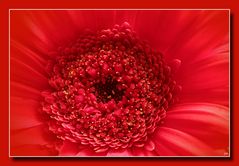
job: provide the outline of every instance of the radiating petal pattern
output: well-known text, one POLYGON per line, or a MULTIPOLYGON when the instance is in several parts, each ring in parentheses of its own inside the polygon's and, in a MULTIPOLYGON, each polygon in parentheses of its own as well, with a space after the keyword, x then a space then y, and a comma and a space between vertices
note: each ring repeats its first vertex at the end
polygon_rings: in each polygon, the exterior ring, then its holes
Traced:
POLYGON ((48 143, 48 136, 44 134, 44 129, 43 125, 39 125, 37 126, 36 126, 29 128, 16 131, 11 131, 11 145, 12 147, 16 147, 26 145, 47 145, 48 143))
POLYGON ((14 97, 11 101, 11 111, 12 109, 11 116, 11 129, 13 130, 30 128, 31 127, 37 126, 43 123, 41 120, 39 112, 34 110, 39 110, 39 102, 32 100, 28 100, 14 97))
POLYGON ((216 155, 216 153, 208 146, 203 142, 196 138, 188 134, 178 130, 165 127, 160 127, 160 130, 156 133, 155 140, 157 146, 156 147, 156 151, 160 154, 166 155, 185 156, 190 156, 192 155, 199 156, 216 155), (161 150, 160 148, 163 144, 163 148, 161 150))
MULTIPOLYGON (((229 121, 230 117, 229 90, 230 81, 229 76, 229 10, 224 10, 11 10, 10 15, 10 145, 11 155, 18 156, 123 156, 229 156, 229 121), (175 86, 168 96, 162 102, 163 108, 158 115, 151 114, 147 126, 150 134, 141 136, 143 139, 136 144, 130 144, 126 143, 117 148, 105 147, 103 142, 92 136, 89 138, 74 131, 72 125, 58 122, 54 125, 49 125, 53 122, 48 120, 52 118, 62 121, 73 117, 64 113, 64 119, 62 114, 56 110, 65 108, 61 101, 57 101, 55 105, 45 105, 54 100, 57 95, 55 94, 49 98, 49 93, 54 89, 50 84, 49 78, 52 77, 52 69, 51 62, 55 63, 59 57, 59 53, 66 45, 73 44, 86 31, 90 33, 100 33, 104 28, 107 32, 117 24, 125 23, 126 28, 132 27, 129 33, 137 34, 137 40, 145 42, 152 48, 160 52, 168 66, 164 72, 172 72, 172 85, 174 80, 175 86), (42 106, 46 110, 53 110, 55 117, 46 115, 42 112, 42 106), (84 140, 80 143, 73 141, 72 135, 84 140), (69 130, 66 135, 62 134, 65 130, 69 130), (86 144, 88 139, 93 145, 86 144), (44 96, 48 96, 48 100, 44 100, 44 96), (99 143, 102 147, 97 147, 99 143)), ((82 102, 82 96, 76 99, 82 102)), ((122 71, 119 66, 115 71, 122 71)), ((116 114, 120 115, 120 111, 115 111, 116 114)), ((134 137, 137 141, 137 132, 134 137)), ((151 107, 153 112, 156 111, 151 107)), ((89 111, 96 110, 86 109, 89 111)), ((111 141, 106 138, 107 142, 111 141)))
POLYGON ((163 126, 185 132, 203 141, 212 147, 216 149, 222 149, 226 150, 229 145, 228 144, 229 138, 228 134, 229 126, 229 119, 228 108, 220 105, 207 103, 185 103, 175 107, 168 111, 166 120, 163 126))

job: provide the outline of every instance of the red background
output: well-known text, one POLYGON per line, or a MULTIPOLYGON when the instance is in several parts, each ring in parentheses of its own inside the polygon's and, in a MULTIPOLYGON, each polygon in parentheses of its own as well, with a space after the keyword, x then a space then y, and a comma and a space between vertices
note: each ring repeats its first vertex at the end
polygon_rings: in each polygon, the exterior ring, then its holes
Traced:
POLYGON ((219 166, 226 165, 239 165, 239 142, 238 144, 239 136, 239 124, 239 102, 236 101, 239 99, 238 89, 239 79, 238 80, 239 58, 239 4, 237 4, 238 0, 144 0, 132 1, 126 0, 88 0, 84 1, 76 0, 10 0, 0 0, 0 52, 1 50, 0 59, 0 127, 0 163, 3 165, 23 165, 25 166, 32 165, 36 166, 41 165, 52 165, 52 164, 60 166, 68 164, 75 165, 102 165, 107 166, 116 165, 114 166, 123 165, 141 165, 150 164, 151 166, 162 165, 167 166, 176 164, 180 166, 190 166, 193 164, 194 166, 209 165, 213 164, 219 166), (8 10, 12 8, 193 8, 224 8, 231 9, 231 129, 232 133, 231 138, 231 158, 224 159, 212 158, 207 159, 203 158, 185 158, 163 158, 153 159, 143 158, 113 159, 99 158, 94 159, 90 158, 86 159, 78 158, 47 158, 43 159, 39 158, 28 158, 14 159, 8 157, 8 10))

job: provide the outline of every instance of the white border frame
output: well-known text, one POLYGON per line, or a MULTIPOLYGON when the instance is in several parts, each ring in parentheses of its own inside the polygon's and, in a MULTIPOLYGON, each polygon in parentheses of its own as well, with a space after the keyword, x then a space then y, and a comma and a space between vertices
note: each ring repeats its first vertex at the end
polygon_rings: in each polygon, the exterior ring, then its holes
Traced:
POLYGON ((8 57, 8 61, 9 67, 8 66, 9 85, 8 90, 9 100, 8 107, 9 105, 8 116, 8 147, 8 157, 13 158, 66 158, 107 158, 139 158, 190 158, 216 158, 214 159, 221 158, 227 158, 227 159, 231 158, 231 117, 231 92, 230 94, 231 88, 231 61, 230 63, 231 57, 231 36, 230 38, 231 32, 231 9, 227 8, 220 8, 216 9, 208 8, 194 8, 196 9, 190 8, 162 8, 164 9, 156 8, 149 9, 144 8, 140 9, 141 8, 128 8, 130 9, 124 8, 110 8, 106 9, 100 8, 99 9, 95 8, 60 8, 56 9, 46 8, 10 8, 8 11, 8 53, 9 53, 8 57), (11 70, 10 61, 10 54, 11 56, 10 49, 10 17, 11 11, 23 11, 25 10, 44 10, 42 11, 55 10, 59 11, 64 10, 146 10, 144 11, 153 10, 197 10, 211 10, 215 11, 219 10, 228 11, 229 23, 229 30, 228 34, 229 38, 229 57, 228 55, 229 63, 229 84, 228 82, 229 88, 229 140, 228 155, 226 156, 15 156, 11 155, 10 150, 10 112, 11 108, 10 99, 11 98, 10 91, 10 68, 11 70))

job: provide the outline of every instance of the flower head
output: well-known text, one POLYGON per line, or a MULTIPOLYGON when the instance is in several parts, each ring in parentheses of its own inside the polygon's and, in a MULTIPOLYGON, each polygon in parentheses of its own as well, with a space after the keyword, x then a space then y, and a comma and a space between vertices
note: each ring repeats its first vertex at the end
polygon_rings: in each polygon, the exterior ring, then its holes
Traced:
MULTIPOLYGON (((20 26, 30 25, 30 29, 37 38, 33 41, 34 47, 20 36, 15 29, 11 38, 11 66, 12 70, 11 88, 15 91, 11 96, 11 150, 13 154, 30 155, 34 152, 38 155, 105 156, 149 156, 206 155, 213 156, 227 154, 228 142, 228 39, 228 28, 223 26, 213 34, 211 26, 218 23, 221 15, 224 19, 227 15, 221 11, 213 12, 197 11, 141 11, 87 11, 89 14, 110 15, 115 16, 124 14, 115 21, 123 24, 109 24, 110 18, 103 20, 104 27, 88 24, 90 29, 85 30, 76 20, 84 15, 86 11, 53 11, 35 11, 28 14, 26 18, 31 16, 40 19, 35 21, 27 21, 20 26), (72 26, 65 26, 61 23, 62 27, 66 33, 57 33, 59 41, 65 41, 59 48, 46 36, 51 30, 50 22, 45 28, 35 24, 41 22, 46 23, 47 17, 43 17, 43 14, 49 15, 62 16, 65 22, 70 22, 72 26), (152 18, 152 14, 156 15, 155 21, 164 18, 159 24, 145 18, 152 18), (140 20, 133 23, 129 16, 139 16, 140 20), (29 134, 33 134, 34 139, 30 140, 29 134), (175 28, 164 28, 172 24, 175 28), (28 76, 24 75, 26 70, 30 71, 28 76), (18 140, 25 136, 29 137, 25 140, 18 140), (207 34, 208 39, 202 37, 207 34), (46 57, 46 50, 50 51, 46 57), (155 30, 156 35, 150 31, 155 30), (148 38, 148 42, 142 40, 148 38), (139 24, 142 20, 143 24, 139 24)), ((14 15, 12 23, 19 19, 24 19, 14 15)), ((92 16, 92 22, 97 17, 92 16)), ((53 16, 49 21, 54 22, 53 16)))
POLYGON ((49 129, 61 139, 85 145, 89 145, 96 152, 104 152, 111 148, 114 149, 122 149, 134 146, 139 147, 143 147, 149 135, 153 133, 165 115, 169 105, 172 101, 176 83, 171 77, 170 67, 166 65, 161 54, 153 51, 149 46, 139 40, 128 23, 126 22, 120 26, 116 24, 113 29, 103 30, 95 34, 89 32, 83 35, 74 43, 64 48, 60 48, 56 55, 55 62, 49 62, 47 70, 50 76, 49 83, 54 90, 51 92, 42 92, 45 99, 43 106, 43 110, 50 117, 49 124, 49 129))

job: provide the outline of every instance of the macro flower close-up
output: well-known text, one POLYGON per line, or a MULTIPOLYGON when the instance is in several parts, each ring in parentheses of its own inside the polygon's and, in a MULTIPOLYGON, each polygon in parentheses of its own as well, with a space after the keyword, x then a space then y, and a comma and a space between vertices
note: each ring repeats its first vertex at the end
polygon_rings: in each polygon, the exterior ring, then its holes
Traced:
POLYGON ((10 118, 10 156, 73 156, 77 157, 106 156, 126 157, 131 156, 163 156, 219 156, 226 157, 230 156, 230 109, 229 92, 230 78, 229 68, 230 64, 229 49, 229 10, 16 10, 12 9, 9 14, 10 22, 10 118))

